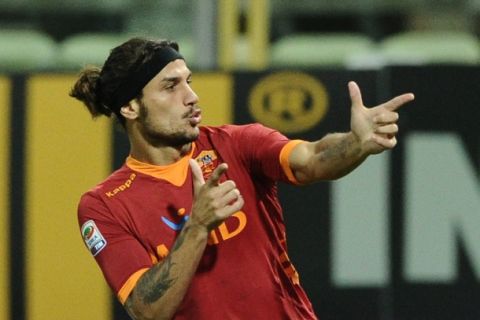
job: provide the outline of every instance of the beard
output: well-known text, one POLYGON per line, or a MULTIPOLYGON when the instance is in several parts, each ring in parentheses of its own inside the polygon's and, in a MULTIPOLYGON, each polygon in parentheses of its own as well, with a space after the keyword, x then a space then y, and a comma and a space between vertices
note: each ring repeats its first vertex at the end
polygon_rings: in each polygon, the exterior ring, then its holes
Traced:
POLYGON ((143 101, 140 100, 139 103, 140 107, 139 112, 139 121, 141 125, 141 132, 145 139, 153 146, 159 147, 163 146, 180 147, 184 145, 188 144, 194 141, 198 138, 199 134, 198 127, 194 132, 190 132, 185 129, 175 131, 173 130, 161 131, 155 128, 151 121, 151 117, 149 117, 149 113, 147 108, 143 101))

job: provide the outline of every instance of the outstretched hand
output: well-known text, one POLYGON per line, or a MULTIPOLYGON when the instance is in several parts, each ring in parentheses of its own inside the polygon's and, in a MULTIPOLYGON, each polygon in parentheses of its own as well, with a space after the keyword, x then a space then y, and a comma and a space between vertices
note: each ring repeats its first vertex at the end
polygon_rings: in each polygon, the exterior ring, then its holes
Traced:
POLYGON ((189 159, 192 172, 194 195, 194 199, 191 218, 193 223, 194 222, 204 226, 209 230, 213 229, 229 216, 238 211, 243 207, 244 201, 239 191, 236 187, 234 181, 230 180, 220 183, 220 179, 224 173, 228 170, 228 165, 225 163, 220 164, 213 172, 209 179, 205 182, 200 166, 194 159, 189 159))
POLYGON ((405 104, 413 100, 415 95, 408 93, 397 96, 390 100, 377 106, 370 108, 364 107, 360 89, 356 83, 351 80, 348 85, 351 102, 351 131, 357 137, 361 144, 363 151, 367 154, 374 154, 379 153, 387 149, 392 149, 397 143, 396 135, 398 132, 398 127, 397 123, 399 116, 396 111, 405 104))

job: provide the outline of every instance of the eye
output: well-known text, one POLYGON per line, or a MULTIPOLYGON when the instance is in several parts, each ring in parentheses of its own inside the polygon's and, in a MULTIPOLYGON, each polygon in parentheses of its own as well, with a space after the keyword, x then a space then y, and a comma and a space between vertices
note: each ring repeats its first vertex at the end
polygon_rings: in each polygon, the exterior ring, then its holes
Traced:
POLYGON ((174 82, 173 84, 171 84, 165 87, 165 89, 169 91, 173 91, 175 89, 176 85, 174 82))

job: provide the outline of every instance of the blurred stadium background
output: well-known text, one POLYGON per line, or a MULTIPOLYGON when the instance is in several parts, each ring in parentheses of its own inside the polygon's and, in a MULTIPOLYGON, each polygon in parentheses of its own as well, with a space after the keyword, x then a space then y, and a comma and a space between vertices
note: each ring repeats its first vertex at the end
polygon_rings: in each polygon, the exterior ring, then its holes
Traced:
POLYGON ((304 0, 293 1, 277 0, 250 1, 246 0, 197 0, 193 1, 181 0, 144 1, 126 0, 105 1, 89 0, 25 0, 9 1, 1 0, 0 4, 1 44, 0 68, 7 71, 28 70, 48 70, 53 71, 76 70, 85 63, 103 63, 105 55, 114 44, 133 35, 178 39, 190 64, 197 69, 260 69, 272 66, 322 66, 329 65, 341 66, 373 64, 403 60, 410 62, 427 62, 432 61, 477 63, 480 55, 476 41, 480 30, 479 16, 480 4, 479 0, 364 0, 360 1, 304 0), (313 46, 318 53, 313 57, 305 54, 308 45, 313 46), (412 53, 409 46, 415 46, 417 53, 412 53))
POLYGON ((480 0, 163 0, 0 0, 0 102, 4 110, 0 126, 0 320, 87 319, 128 319, 121 307, 110 293, 96 264, 82 245, 76 220, 76 206, 80 195, 121 165, 128 149, 125 139, 112 122, 103 119, 91 122, 86 111, 67 94, 80 68, 88 64, 102 65, 110 49, 132 36, 175 39, 194 72, 194 88, 199 94, 206 124, 262 122, 294 138, 317 139, 327 132, 348 130, 349 102, 345 83, 355 79, 363 90, 365 104, 372 105, 402 92, 413 91, 418 99, 401 111, 400 145, 393 152, 374 157, 352 175, 339 181, 298 188, 280 186, 289 238, 290 255, 320 319, 480 319, 480 199, 479 194, 480 146, 479 127, 480 113, 480 0))

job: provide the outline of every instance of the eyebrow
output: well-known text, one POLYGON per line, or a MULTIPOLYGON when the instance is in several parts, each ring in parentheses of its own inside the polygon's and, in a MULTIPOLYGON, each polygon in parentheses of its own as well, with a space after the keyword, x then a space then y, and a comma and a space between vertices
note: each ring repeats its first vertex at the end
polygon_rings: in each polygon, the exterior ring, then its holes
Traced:
MULTIPOLYGON (((161 82, 177 82, 183 77, 179 76, 173 76, 171 77, 166 77, 161 80, 161 82)), ((190 72, 187 77, 187 79, 188 79, 192 77, 192 73, 190 72)))

